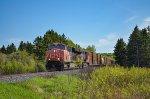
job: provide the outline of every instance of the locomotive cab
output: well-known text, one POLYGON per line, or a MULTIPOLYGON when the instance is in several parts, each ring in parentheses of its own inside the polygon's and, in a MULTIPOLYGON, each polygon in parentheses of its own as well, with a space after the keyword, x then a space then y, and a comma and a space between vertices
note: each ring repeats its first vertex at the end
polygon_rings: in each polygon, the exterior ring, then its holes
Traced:
POLYGON ((66 62, 70 60, 69 53, 67 50, 67 47, 63 44, 52 44, 48 46, 48 51, 46 53, 46 62, 47 62, 46 66, 47 70, 49 70, 53 68, 56 68, 54 69, 58 70, 62 71, 64 68, 64 62, 66 62))

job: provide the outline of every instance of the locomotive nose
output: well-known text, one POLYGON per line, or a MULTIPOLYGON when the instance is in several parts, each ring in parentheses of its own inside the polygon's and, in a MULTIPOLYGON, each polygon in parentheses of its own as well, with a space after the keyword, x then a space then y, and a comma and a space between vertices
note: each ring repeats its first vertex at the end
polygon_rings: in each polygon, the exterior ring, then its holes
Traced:
POLYGON ((51 49, 53 50, 49 51, 49 54, 47 59, 51 61, 60 61, 62 58, 61 59, 62 55, 61 50, 55 49, 51 49))

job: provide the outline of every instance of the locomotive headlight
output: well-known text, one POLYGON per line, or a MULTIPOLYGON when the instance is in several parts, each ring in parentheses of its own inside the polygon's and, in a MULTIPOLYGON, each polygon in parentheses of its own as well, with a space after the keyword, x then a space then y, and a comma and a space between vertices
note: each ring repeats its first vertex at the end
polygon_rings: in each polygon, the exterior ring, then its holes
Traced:
POLYGON ((49 58, 48 60, 50 60, 49 58))
POLYGON ((60 60, 60 58, 57 59, 60 60))
POLYGON ((55 53, 55 50, 54 51, 55 53))

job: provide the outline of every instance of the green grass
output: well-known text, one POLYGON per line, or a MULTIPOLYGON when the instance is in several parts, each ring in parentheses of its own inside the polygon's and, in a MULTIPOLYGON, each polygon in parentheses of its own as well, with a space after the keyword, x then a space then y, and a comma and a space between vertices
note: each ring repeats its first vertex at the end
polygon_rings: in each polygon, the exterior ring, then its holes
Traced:
POLYGON ((59 75, 59 76, 52 78, 48 79, 44 78, 35 78, 31 80, 19 83, 0 83, 0 99, 23 99, 21 98, 28 99, 39 99, 44 98, 49 99, 56 98, 58 99, 71 97, 72 98, 76 96, 77 96, 77 92, 79 83, 80 83, 80 79, 75 77, 64 75, 59 75))
POLYGON ((85 74, 79 75, 81 74, 69 76, 67 75, 59 75, 55 77, 47 79, 45 78, 35 78, 28 81, 23 82, 19 83, 8 83, 0 82, 0 99, 52 99, 102 99, 149 99, 150 95, 150 69, 142 68, 133 68, 127 69, 129 68, 115 67, 106 67, 95 70, 90 76, 89 76, 85 74), (89 77, 83 77, 83 75, 84 75, 89 77), (87 78, 89 79, 84 79, 82 78, 87 78))

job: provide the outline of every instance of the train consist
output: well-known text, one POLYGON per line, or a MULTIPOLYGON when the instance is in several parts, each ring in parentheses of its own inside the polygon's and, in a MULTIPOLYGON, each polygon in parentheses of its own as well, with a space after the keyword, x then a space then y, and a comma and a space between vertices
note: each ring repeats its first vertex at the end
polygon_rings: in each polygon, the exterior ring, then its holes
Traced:
POLYGON ((64 69, 64 68, 68 68, 69 70, 69 68, 82 67, 82 68, 86 66, 93 65, 106 66, 106 65, 108 66, 116 64, 114 63, 116 62, 112 60, 99 54, 99 53, 90 52, 83 50, 80 51, 72 47, 62 44, 58 43, 53 43, 55 44, 50 44, 48 47, 48 49, 46 53, 46 69, 48 70, 55 69, 61 71, 65 70, 64 69))

